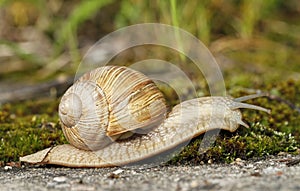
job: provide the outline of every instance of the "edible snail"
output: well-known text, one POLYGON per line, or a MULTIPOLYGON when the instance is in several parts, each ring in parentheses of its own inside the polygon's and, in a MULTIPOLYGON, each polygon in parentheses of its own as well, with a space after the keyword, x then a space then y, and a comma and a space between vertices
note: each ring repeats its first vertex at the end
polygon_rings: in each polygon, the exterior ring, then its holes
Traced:
POLYGON ((219 97, 205 97, 188 100, 176 105, 169 114, 166 114, 166 105, 164 97, 153 81, 141 73, 127 67, 109 66, 104 66, 91 71, 85 74, 70 87, 63 96, 59 105, 59 115, 64 134, 70 144, 58 145, 24 157, 20 157, 20 161, 30 163, 53 164, 72 167, 102 167, 122 165, 139 161, 171 149, 207 131, 214 129, 222 129, 234 132, 241 125, 248 127, 243 121, 239 108, 249 108, 269 112, 269 110, 258 106, 242 103, 243 101, 261 96, 262 95, 252 95, 239 98, 219 97))

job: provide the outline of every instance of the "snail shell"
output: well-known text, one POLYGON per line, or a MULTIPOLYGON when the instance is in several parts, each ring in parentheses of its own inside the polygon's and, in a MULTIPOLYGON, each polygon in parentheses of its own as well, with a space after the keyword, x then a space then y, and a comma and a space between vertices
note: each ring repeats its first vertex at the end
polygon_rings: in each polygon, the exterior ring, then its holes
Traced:
POLYGON ((172 148, 192 138, 212 129, 223 129, 233 132, 241 125, 248 127, 242 120, 242 116, 239 108, 246 108, 259 110, 267 112, 270 110, 257 106, 240 102, 250 99, 262 96, 263 95, 252 95, 234 99, 227 97, 204 97, 185 101, 175 106, 166 118, 166 107, 163 95, 151 80, 141 73, 125 67, 109 66, 104 66, 96 69, 83 75, 81 78, 68 89, 62 98, 59 107, 59 116, 62 124, 62 128, 65 135, 70 144, 61 145, 43 150, 31 155, 20 157, 20 161, 31 163, 55 164, 73 167, 101 167, 123 165, 144 159, 160 153, 172 148))
POLYGON ((68 89, 62 98, 59 107, 59 116, 62 123, 62 128, 65 136, 70 143, 77 148, 87 150, 98 150, 117 140, 128 138, 136 133, 145 134, 154 127, 161 123, 165 116, 166 108, 164 96, 157 87, 154 82, 141 73, 125 67, 105 66, 94 70, 82 76, 73 86, 68 89))

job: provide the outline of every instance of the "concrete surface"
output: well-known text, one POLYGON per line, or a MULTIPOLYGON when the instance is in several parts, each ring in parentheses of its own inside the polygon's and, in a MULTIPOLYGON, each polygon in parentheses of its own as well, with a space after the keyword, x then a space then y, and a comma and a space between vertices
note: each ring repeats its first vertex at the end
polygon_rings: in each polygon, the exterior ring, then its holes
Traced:
POLYGON ((81 190, 154 190, 174 190, 178 191, 191 190, 237 190, 241 191, 260 190, 289 190, 300 191, 300 167, 299 160, 300 156, 281 156, 279 157, 270 157, 266 159, 257 161, 246 161, 238 160, 232 164, 220 164, 186 165, 170 166, 166 165, 156 166, 142 165, 144 166, 123 167, 105 168, 95 169, 91 168, 87 169, 80 169, 43 166, 41 167, 1 167, 0 172, 0 190, 23 190, 27 191, 32 190, 74 190, 72 191, 81 190))

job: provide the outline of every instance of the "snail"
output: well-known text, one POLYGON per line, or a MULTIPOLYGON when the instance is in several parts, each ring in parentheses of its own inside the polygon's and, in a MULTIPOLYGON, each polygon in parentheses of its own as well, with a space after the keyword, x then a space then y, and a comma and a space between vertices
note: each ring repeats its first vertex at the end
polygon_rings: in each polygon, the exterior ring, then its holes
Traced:
POLYGON ((83 75, 68 89, 61 99, 58 111, 63 133, 70 144, 66 144, 48 148, 30 155, 19 158, 21 162, 37 164, 52 164, 71 167, 103 167, 123 165, 143 160, 169 150, 201 134, 214 129, 223 129, 234 133, 240 125, 248 127, 242 120, 242 116, 239 108, 245 108, 259 110, 270 113, 269 109, 241 102, 262 96, 258 94, 235 98, 218 96, 197 98, 185 101, 177 105, 167 114, 166 103, 163 95, 153 81, 140 72, 121 66, 104 66, 93 70, 83 75))

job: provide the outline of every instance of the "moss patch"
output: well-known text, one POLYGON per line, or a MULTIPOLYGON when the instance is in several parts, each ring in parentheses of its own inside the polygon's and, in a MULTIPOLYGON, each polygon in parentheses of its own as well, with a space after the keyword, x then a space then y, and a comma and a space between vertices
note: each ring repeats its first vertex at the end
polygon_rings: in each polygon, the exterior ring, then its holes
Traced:
POLYGON ((236 158, 240 158, 245 160, 256 157, 261 157, 271 155, 275 155, 281 152, 295 153, 299 145, 295 138, 291 134, 275 131, 260 124, 256 123, 257 124, 252 124, 250 129, 243 129, 236 132, 232 134, 228 132, 222 131, 217 138, 214 144, 202 154, 199 150, 201 142, 202 142, 203 136, 195 139, 179 154, 173 158, 170 162, 171 164, 186 163, 198 164, 202 162, 207 163, 209 160, 215 162, 233 162, 236 158))
POLYGON ((20 156, 27 155, 42 149, 48 147, 65 142, 59 123, 56 110, 57 106, 57 101, 49 100, 39 100, 37 101, 29 101, 12 104, 5 104, 1 106, 0 117, 0 138, 1 136, 0 145, 0 162, 5 163, 11 161, 18 161, 20 156))

